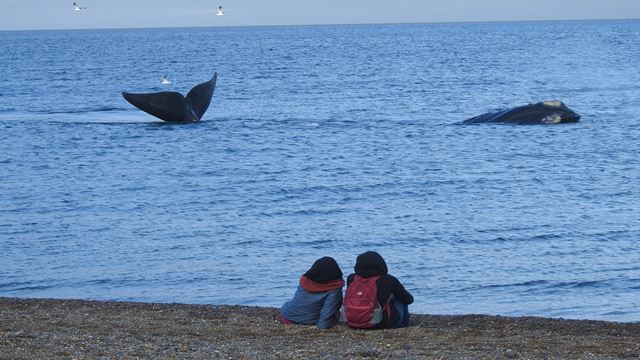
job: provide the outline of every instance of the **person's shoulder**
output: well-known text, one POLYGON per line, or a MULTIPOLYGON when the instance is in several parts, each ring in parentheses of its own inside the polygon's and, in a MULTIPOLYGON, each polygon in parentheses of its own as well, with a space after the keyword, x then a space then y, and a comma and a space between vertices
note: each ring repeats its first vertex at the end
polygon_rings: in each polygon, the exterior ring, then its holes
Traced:
POLYGON ((385 274, 380 277, 380 281, 381 280, 387 283, 400 283, 400 281, 394 276, 389 274, 385 274))

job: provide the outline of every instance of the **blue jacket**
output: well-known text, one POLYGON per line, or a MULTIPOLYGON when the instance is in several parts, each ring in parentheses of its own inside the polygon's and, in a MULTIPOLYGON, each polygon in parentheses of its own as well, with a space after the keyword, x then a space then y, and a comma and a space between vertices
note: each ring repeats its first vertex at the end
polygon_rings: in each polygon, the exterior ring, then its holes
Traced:
POLYGON ((281 316, 296 324, 315 325, 319 328, 323 329, 327 329, 334 325, 337 321, 339 312, 343 299, 342 290, 342 286, 330 290, 318 292, 305 289, 311 281, 305 278, 298 287, 293 299, 285 303, 280 310, 281 316))

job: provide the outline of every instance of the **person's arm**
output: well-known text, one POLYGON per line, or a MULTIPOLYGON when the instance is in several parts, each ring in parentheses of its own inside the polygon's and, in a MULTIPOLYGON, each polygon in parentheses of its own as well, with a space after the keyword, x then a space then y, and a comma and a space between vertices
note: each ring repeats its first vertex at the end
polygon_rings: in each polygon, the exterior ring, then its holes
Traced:
POLYGON ((354 280, 355 274, 349 274, 347 278, 346 285, 349 286, 352 282, 354 280))
POLYGON ((396 299, 397 299, 403 303, 408 305, 413 303, 414 299, 412 295, 408 292, 400 282, 399 280, 394 277, 392 278, 396 281, 394 281, 394 284, 392 293, 396 299))
POLYGON ((320 317, 317 323, 317 327, 323 329, 327 329, 331 327, 336 323, 339 318, 340 317, 335 315, 339 312, 340 307, 342 304, 342 289, 338 289, 331 292, 326 298, 320 313, 320 317))

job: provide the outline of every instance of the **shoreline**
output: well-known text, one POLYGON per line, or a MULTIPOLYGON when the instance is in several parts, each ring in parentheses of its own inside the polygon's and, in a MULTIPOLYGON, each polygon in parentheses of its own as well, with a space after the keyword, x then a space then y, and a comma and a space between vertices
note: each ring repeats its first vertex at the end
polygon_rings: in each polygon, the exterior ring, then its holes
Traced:
POLYGON ((408 328, 388 330, 352 330, 341 323, 328 330, 320 330, 313 326, 279 324, 277 308, 227 305, 202 305, 73 300, 13 298, 0 297, 0 359, 55 358, 131 358, 197 358, 270 359, 293 358, 353 359, 368 358, 436 359, 475 358, 640 358, 640 323, 622 323, 593 320, 571 320, 536 317, 513 317, 482 315, 427 315, 413 314, 408 328))

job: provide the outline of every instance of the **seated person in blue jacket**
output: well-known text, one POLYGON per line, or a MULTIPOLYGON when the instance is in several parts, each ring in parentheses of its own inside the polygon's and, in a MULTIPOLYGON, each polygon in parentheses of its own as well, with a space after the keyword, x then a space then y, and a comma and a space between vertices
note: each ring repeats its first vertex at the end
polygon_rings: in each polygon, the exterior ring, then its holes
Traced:
POLYGON ((343 274, 335 260, 330 257, 322 257, 314 262, 313 266, 300 278, 299 285, 293 299, 287 302, 281 307, 280 312, 281 322, 285 324, 296 324, 315 325, 319 328, 323 329, 327 329, 333 326, 339 319, 339 311, 343 300, 342 289, 344 285, 343 274))

